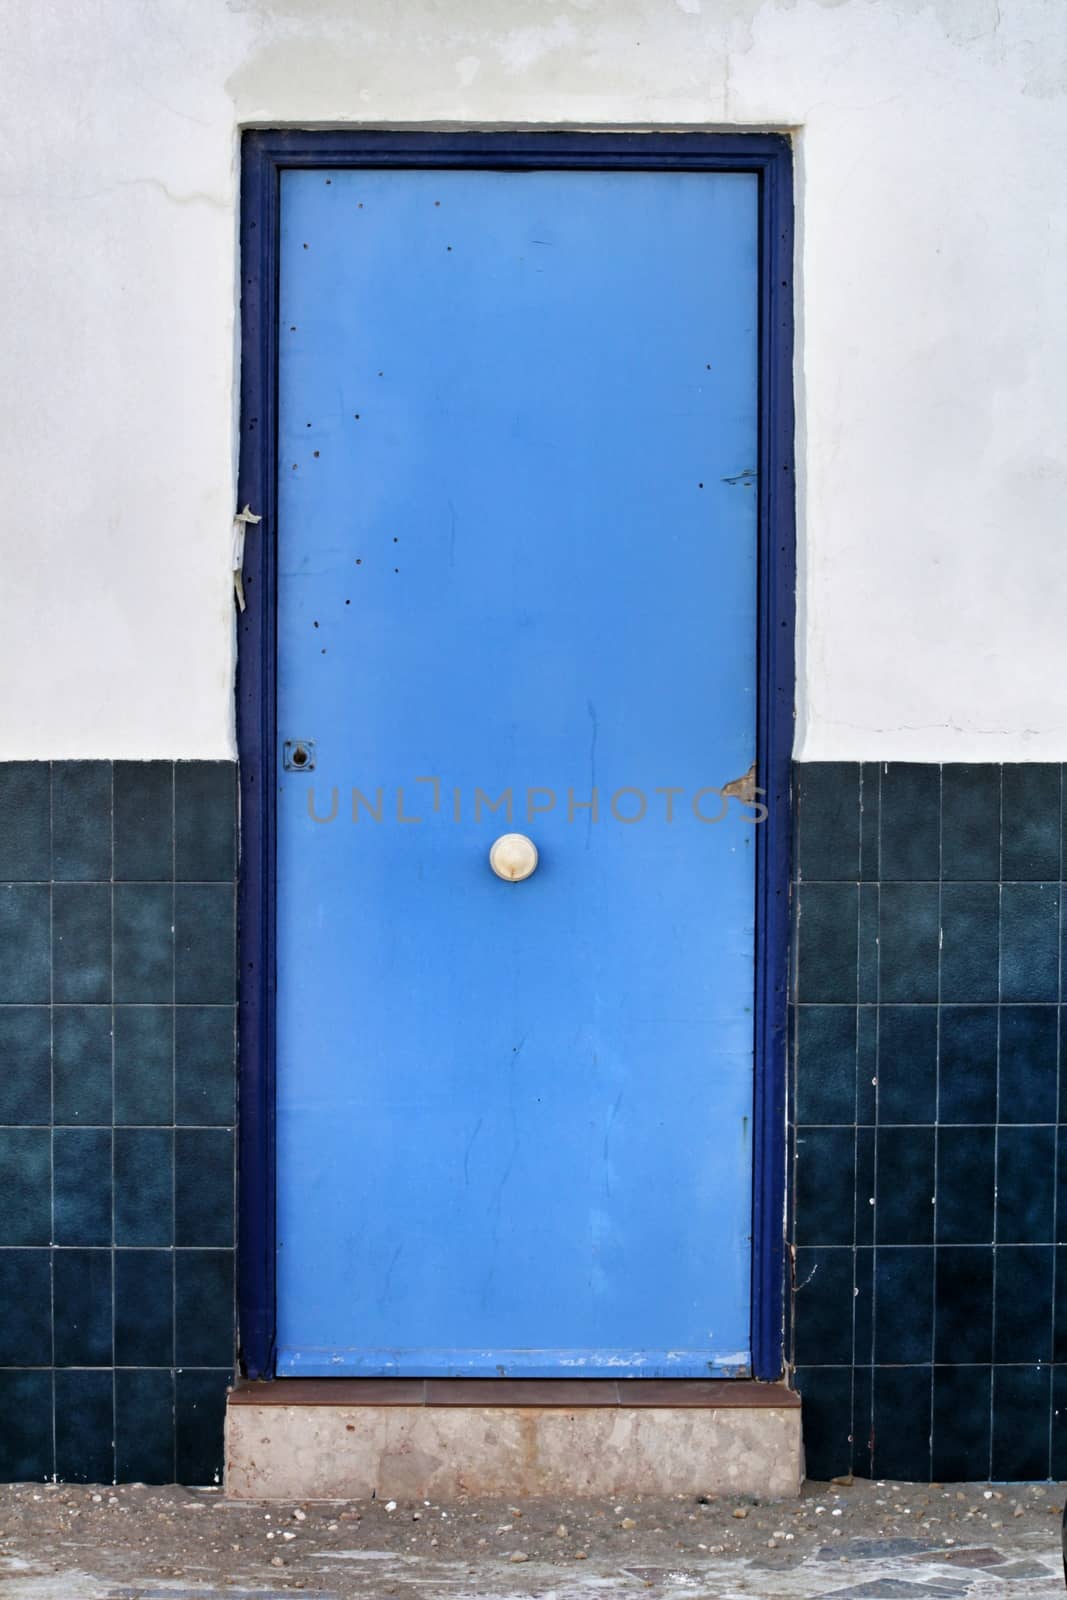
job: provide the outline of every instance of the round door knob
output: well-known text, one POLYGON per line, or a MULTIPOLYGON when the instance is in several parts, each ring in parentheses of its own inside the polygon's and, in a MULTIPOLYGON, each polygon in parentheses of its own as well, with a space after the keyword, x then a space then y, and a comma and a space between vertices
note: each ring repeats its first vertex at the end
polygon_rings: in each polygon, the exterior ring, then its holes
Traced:
POLYGON ((508 833, 499 837, 493 844, 489 853, 489 863, 494 873, 500 878, 509 882, 519 882, 529 877, 537 867, 539 857, 536 846, 531 839, 520 833, 508 833))

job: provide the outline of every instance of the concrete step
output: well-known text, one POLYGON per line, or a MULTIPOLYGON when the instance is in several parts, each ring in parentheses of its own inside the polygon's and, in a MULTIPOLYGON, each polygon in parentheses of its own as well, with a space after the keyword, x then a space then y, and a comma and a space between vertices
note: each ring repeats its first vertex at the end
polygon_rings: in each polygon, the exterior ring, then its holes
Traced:
POLYGON ((783 1385, 738 1380, 308 1379, 238 1384, 228 1397, 225 1492, 237 1499, 378 1498, 453 1500, 462 1495, 493 1497, 724 1494, 782 1497, 798 1494, 803 1478, 800 1397, 783 1385))

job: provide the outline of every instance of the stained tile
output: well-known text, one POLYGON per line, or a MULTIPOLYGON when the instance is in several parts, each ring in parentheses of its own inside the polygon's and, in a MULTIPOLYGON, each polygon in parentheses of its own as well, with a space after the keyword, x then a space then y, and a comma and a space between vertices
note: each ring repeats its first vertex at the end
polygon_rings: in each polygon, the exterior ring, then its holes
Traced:
POLYGON ((0 1367, 37 1366, 48 1363, 51 1349, 51 1289, 50 1252, 46 1249, 2 1249, 0 1256, 0 1367))
POLYGON ((996 1236, 998 1243, 1046 1243, 1052 1241, 1055 1137, 1053 1128, 1001 1126, 998 1134, 996 1236))
POLYGON ((111 1241, 112 1207, 112 1135, 110 1129, 82 1128, 58 1128, 53 1135, 55 1242, 64 1245, 108 1245, 111 1241))
POLYGON ((59 1006, 53 1010, 53 1068, 54 1118, 58 1125, 108 1125, 112 1119, 112 1015, 110 1005, 92 1006, 59 1006))
POLYGON ((996 1146, 996 1130, 991 1127, 942 1126, 939 1130, 937 1145, 936 1237, 939 1244, 989 1244, 993 1238, 996 1146))
POLYGON ((52 772, 52 824, 53 846, 52 876, 58 881, 85 881, 108 882, 111 877, 111 764, 105 761, 54 762, 52 772))
POLYGON ((180 1006, 175 1012, 175 1073, 176 1119, 179 1123, 203 1125, 232 1125, 235 1119, 235 1017, 233 1007, 180 1006))
POLYGON ((114 887, 114 997, 116 1002, 134 1004, 172 1003, 174 990, 174 891, 171 885, 149 883, 121 883, 114 887))
POLYGON ((878 1119, 880 1123, 933 1123, 936 1115, 937 1086, 938 1012, 934 1006, 882 1006, 880 1010, 877 1076, 878 1119))
POLYGON ((56 1003, 105 1003, 111 1000, 111 891, 107 884, 85 883, 57 883, 53 888, 52 933, 53 995, 56 1003))
POLYGON ((50 877, 50 812, 49 767, 48 762, 0 762, 0 882, 46 882, 50 877))
POLYGON ((124 1006, 116 1006, 114 1013, 115 1043, 114 1057, 115 1087, 115 1122, 124 1125, 170 1124, 173 1120, 174 1076, 174 1008, 169 1006, 124 1006))
POLYGON ((940 1482, 958 1482, 988 1479, 990 1475, 992 1373, 988 1366, 946 1366, 935 1367, 933 1385, 933 1440, 932 1469, 934 1477, 940 1482))
POLYGON ((53 1265, 55 1291, 55 1365, 60 1366, 92 1367, 110 1365, 113 1359, 112 1328, 112 1252, 107 1249, 63 1249, 55 1251, 53 1265))
POLYGON ((796 1181, 796 1236, 798 1244, 848 1244, 852 1243, 854 1171, 854 1137, 851 1128, 808 1128, 797 1136, 796 1181))
POLYGON ((1048 1478, 1049 1472, 1050 1368, 1036 1366, 1002 1366, 993 1368, 993 1427, 991 1480, 1011 1482, 1048 1478))
POLYGON ((794 1313, 795 1325, 795 1361, 801 1365, 832 1364, 848 1365, 852 1360, 852 1334, 854 1293, 853 1252, 848 1248, 798 1249, 796 1253, 794 1313))
POLYGON ((235 875, 236 837, 236 768, 233 762, 198 762, 178 762, 175 767, 176 875, 180 881, 232 883, 235 875))
POLYGON ((114 765, 114 825, 115 879, 126 882, 172 880, 174 865, 174 809, 173 764, 165 761, 117 761, 114 765))
POLYGON ((153 1484, 171 1484, 175 1479, 174 1375, 168 1370, 120 1370, 115 1373, 115 1464, 117 1481, 153 1484))
POLYGON ((1003 818, 1001 875, 1006 881, 1019 879, 1057 881, 1061 878, 1061 781, 1059 764, 1047 763, 1004 764, 1002 771, 1003 818))
POLYGON ((854 884, 808 884, 798 890, 797 996, 801 1002, 828 1002, 855 1003, 857 970, 858 892, 854 884))
POLYGON ((114 1339, 116 1365, 130 1367, 169 1366, 174 1358, 173 1310, 174 1288, 174 1253, 170 1250, 142 1249, 117 1249, 115 1253, 114 1339))
POLYGON ((1059 969, 1059 884, 1004 883, 1001 890, 1001 999, 1007 1002, 1056 1001, 1058 997, 1059 969))
POLYGON ((908 1127, 879 1127, 877 1138, 875 1237, 877 1245, 931 1243, 933 1238, 934 1204, 934 1132, 932 1128, 908 1127))
POLYGON ((940 768, 936 765, 893 763, 882 768, 880 810, 881 880, 937 880, 940 869, 939 840, 940 818, 940 768))
POLYGON ((1052 1359, 1054 1249, 1050 1246, 998 1246, 996 1250, 994 1361, 999 1364, 1022 1364, 1030 1362, 1047 1362, 1052 1359))
POLYGON ((992 1358, 993 1324, 993 1249, 991 1245, 961 1246, 939 1246, 936 1253, 935 1298, 936 1308, 936 1337, 934 1358, 937 1363, 989 1363, 992 1358))
POLYGON ((999 887, 995 884, 973 883, 943 885, 941 904, 941 927, 942 933, 940 997, 943 1003, 996 1001, 999 993, 999 887))
POLYGON ((53 1404, 53 1373, 49 1370, 0 1370, 0 1415, 5 1420, 0 1432, 0 1482, 44 1481, 52 1478, 55 1469, 52 1426, 53 1404))
POLYGON ((221 1483, 223 1460, 223 1431, 227 1390, 232 1381, 231 1369, 180 1371, 176 1374, 176 1451, 178 1481, 189 1486, 221 1483))
POLYGON ((235 950, 235 900, 233 884, 178 884, 175 893, 175 998, 179 1004, 230 1004, 234 1002, 236 979, 235 950))
POLYGON ((0 1245, 46 1245, 51 1239, 51 1134, 48 1128, 0 1128, 0 1196, 4 1197, 0 1210, 0 1245))
POLYGON ((1051 1006, 1003 1006, 1001 1011, 1000 1034, 998 1106, 1000 1121, 1010 1123, 1048 1123, 1056 1120, 1058 1096, 1058 1009, 1051 1006))
POLYGON ((812 1479, 823 1480, 852 1471, 852 1375, 849 1367, 797 1367, 794 1384, 802 1397, 802 1420, 807 1472, 812 1479))
POLYGON ((933 1352, 934 1270, 934 1250, 880 1246, 875 1251, 875 1303, 874 1360, 879 1365, 906 1365, 932 1361, 933 1352))
POLYGON ((993 1123, 996 1119, 998 1012, 995 1006, 943 1006, 940 1011, 939 1118, 942 1123, 993 1123))
POLYGON ((880 876, 880 811, 881 763, 861 763, 860 772, 860 877, 862 881, 877 881, 880 876))
POLYGON ((45 1007, 0 1006, 0 1125, 47 1124, 51 1118, 50 1011, 45 1007))
POLYGON ((203 1367, 232 1365, 235 1355, 233 1253, 229 1250, 183 1250, 175 1251, 175 1359, 181 1367, 203 1367))
POLYGON ((942 766, 942 873, 945 880, 974 880, 997 881, 1000 876, 1000 803, 1001 769, 993 764, 970 765, 953 763, 942 766))
POLYGON ((173 1197, 174 1175, 172 1130, 156 1128, 118 1128, 115 1133, 114 1169, 115 1173, 115 1244, 126 1246, 167 1246, 173 1242, 173 1197))
POLYGON ((874 1444, 872 1470, 880 1478, 927 1482, 930 1478, 931 1444, 930 1434, 932 1367, 928 1366, 877 1367, 874 1370, 873 1425, 874 1444))
POLYGON ((55 1434, 56 1472, 60 1481, 74 1482, 107 1483, 114 1479, 113 1428, 113 1373, 109 1370, 60 1369, 55 1372, 55 1434))
POLYGON ((856 1079, 856 1009, 848 1006, 803 1006, 797 1008, 797 1048, 799 1053, 796 1110, 797 1122, 819 1124, 851 1124, 855 1119, 856 1079))
POLYGON ((938 994, 939 889, 937 885, 922 883, 887 883, 881 889, 880 942, 880 998, 883 1003, 920 1003, 937 1001, 938 994))
POLYGON ((232 1248, 234 1241, 234 1138, 229 1130, 179 1128, 175 1135, 175 1244, 182 1246, 215 1246, 232 1248))
POLYGON ((0 1004, 48 1004, 51 998, 50 939, 51 913, 51 890, 48 884, 16 884, 0 883, 0 1004))

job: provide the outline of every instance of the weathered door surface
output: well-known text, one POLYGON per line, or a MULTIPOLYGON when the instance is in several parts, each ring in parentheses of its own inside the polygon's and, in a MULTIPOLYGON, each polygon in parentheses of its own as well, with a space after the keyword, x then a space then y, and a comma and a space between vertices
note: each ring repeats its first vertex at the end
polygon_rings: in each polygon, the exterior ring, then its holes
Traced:
POLYGON ((283 175, 280 308, 278 896, 277 931, 278 1372, 289 1374, 727 1375, 749 1368, 754 946, 754 807, 716 791, 745 775, 754 759, 756 663, 757 177, 728 173, 298 170, 283 175), (489 870, 490 844, 507 831, 529 835, 540 855, 531 877, 506 883, 489 870))

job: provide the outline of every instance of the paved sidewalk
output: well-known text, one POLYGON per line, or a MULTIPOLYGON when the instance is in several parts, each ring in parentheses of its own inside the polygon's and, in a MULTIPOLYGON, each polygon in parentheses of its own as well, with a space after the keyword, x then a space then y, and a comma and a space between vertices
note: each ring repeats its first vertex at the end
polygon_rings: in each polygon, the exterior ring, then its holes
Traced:
POLYGON ((381 1502, 236 1503, 215 1490, 37 1485, 0 1486, 0 1573, 6 1600, 276 1600, 297 1595, 306 1600, 676 1600, 831 1600, 1039 1600, 1064 1597, 1058 1518, 1064 1492, 1057 1486, 856 1484, 809 1484, 798 1501, 666 1500, 438 1504, 381 1502))

